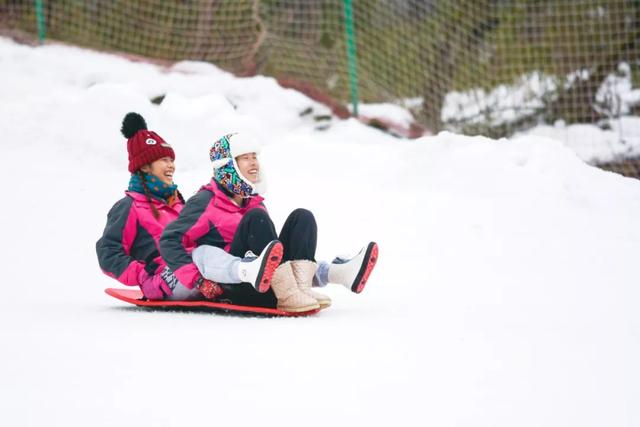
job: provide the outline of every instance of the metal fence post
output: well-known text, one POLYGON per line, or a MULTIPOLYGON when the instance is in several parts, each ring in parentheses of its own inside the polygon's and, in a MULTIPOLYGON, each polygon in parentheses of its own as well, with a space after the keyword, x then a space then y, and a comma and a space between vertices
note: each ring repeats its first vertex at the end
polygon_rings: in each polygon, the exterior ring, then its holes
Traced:
POLYGON ((358 85, 357 62, 357 55, 355 39, 355 34, 353 22, 353 15, 352 0, 344 0, 345 27, 347 46, 348 71, 349 79, 350 95, 353 108, 353 112, 354 116, 358 116, 358 85))
POLYGON ((46 35, 46 31, 45 18, 44 13, 43 0, 35 0, 35 8, 38 33, 40 43, 44 42, 46 35))

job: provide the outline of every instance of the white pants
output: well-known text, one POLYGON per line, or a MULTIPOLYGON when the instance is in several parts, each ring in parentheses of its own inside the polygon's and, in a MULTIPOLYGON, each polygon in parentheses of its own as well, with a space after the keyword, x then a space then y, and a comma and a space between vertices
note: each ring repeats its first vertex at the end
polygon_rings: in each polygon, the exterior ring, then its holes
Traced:
MULTIPOLYGON (((234 256, 220 248, 207 245, 201 245, 192 251, 192 258, 201 275, 206 279, 219 283, 240 283, 241 281, 238 276, 236 263, 240 262, 240 258, 234 256)), ((204 298, 197 288, 189 289, 182 284, 178 282, 173 290, 173 294, 165 299, 174 301, 191 300, 199 300, 204 298)))
POLYGON ((204 298, 198 288, 189 289, 181 283, 179 281, 178 283, 172 292, 172 295, 165 298, 166 300, 175 301, 187 301, 200 300, 204 298))

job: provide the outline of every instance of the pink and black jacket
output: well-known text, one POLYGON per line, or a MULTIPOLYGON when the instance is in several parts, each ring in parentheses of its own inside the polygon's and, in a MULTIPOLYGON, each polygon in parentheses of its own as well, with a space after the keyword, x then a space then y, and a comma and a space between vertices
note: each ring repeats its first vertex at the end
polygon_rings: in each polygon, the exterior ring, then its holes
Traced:
POLYGON ((202 245, 216 246, 228 251, 239 224, 245 214, 249 211, 256 208, 265 209, 262 197, 257 195, 251 198, 241 207, 235 204, 216 183, 213 179, 209 184, 204 186, 192 197, 188 200, 178 219, 167 226, 160 239, 160 251, 164 260, 181 283, 189 288, 193 288, 201 276, 196 266, 192 260, 191 253, 195 247, 202 245))
POLYGON ((177 219, 184 204, 179 196, 171 204, 152 198, 151 201, 159 213, 159 218, 155 218, 150 204, 145 195, 136 192, 126 191, 126 196, 117 202, 108 213, 107 222, 103 235, 96 243, 96 248, 99 264, 104 273, 131 287, 139 285, 138 277, 143 268, 150 275, 160 272, 166 265, 159 252, 159 240, 163 231, 168 224, 177 219))

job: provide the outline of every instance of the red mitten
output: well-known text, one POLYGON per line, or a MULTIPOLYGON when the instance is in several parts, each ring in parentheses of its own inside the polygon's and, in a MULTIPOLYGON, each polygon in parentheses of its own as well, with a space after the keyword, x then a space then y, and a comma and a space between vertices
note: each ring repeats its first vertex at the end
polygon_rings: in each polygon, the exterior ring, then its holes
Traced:
POLYGON ((197 286, 199 290, 205 298, 209 299, 214 300, 223 293, 223 289, 215 282, 206 279, 202 279, 197 286))

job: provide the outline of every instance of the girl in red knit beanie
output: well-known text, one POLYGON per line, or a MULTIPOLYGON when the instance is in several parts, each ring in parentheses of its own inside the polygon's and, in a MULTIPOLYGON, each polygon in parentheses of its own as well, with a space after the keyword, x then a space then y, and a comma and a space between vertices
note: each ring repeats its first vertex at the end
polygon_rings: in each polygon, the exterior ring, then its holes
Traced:
POLYGON ((128 169, 131 174, 129 184, 124 197, 115 203, 108 214, 106 226, 103 235, 96 244, 96 249, 100 266, 104 273, 129 286, 139 286, 147 299, 162 299, 172 294, 171 285, 172 277, 160 255, 157 242, 166 225, 177 218, 184 205, 184 201, 173 180, 175 169, 175 154, 171 146, 155 132, 148 130, 144 118, 136 113, 128 113, 123 120, 121 132, 127 139, 128 169))

